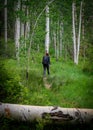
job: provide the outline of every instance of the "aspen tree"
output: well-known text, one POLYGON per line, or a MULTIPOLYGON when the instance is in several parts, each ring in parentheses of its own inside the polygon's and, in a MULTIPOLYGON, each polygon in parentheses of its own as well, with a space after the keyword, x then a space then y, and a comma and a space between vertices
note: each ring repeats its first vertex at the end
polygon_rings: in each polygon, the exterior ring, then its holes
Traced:
POLYGON ((4 2, 5 6, 4 13, 4 24, 5 28, 4 26, 5 30, 5 47, 7 51, 7 0, 5 0, 5 4, 4 2))
POLYGON ((50 34, 49 21, 49 7, 50 6, 46 5, 46 30, 45 43, 45 51, 49 53, 49 45, 50 39, 49 32, 50 34))
MULTIPOLYGON (((15 26, 15 39, 16 53, 16 57, 19 62, 19 51, 20 43, 19 45, 20 33, 20 20, 19 16, 16 17, 15 26)), ((17 4, 16 5, 15 10, 18 11, 20 10, 20 0, 18 0, 17 4)))
POLYGON ((74 1, 72 4, 72 24, 73 28, 72 26, 73 30, 73 37, 74 51, 74 63, 77 64, 78 64, 79 56, 80 40, 81 33, 81 29, 82 15, 82 2, 81 0, 80 10, 79 19, 79 23, 78 32, 76 31, 77 27, 77 22, 76 24, 77 20, 77 17, 75 17, 76 15, 76 5, 74 1), (75 25, 76 25, 76 26, 75 27, 75 25))
POLYGON ((63 108, 55 106, 38 106, 22 105, 14 104, 0 103, 0 119, 5 118, 11 119, 13 120, 29 122, 41 121, 45 121, 46 123, 50 123, 49 122, 54 124, 58 123, 59 124, 85 124, 92 123, 93 121, 93 109, 87 109, 71 108, 63 108))

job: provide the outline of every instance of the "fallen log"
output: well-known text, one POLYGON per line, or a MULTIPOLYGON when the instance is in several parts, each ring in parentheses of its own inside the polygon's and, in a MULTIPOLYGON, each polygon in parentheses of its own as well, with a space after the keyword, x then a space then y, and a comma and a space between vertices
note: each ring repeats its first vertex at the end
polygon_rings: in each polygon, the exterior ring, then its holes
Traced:
POLYGON ((4 103, 0 103, 0 118, 6 118, 19 121, 32 122, 39 121, 43 121, 43 120, 47 122, 55 123, 66 124, 66 123, 73 124, 82 124, 93 123, 93 109, 87 109, 71 108, 63 108, 55 106, 36 106, 24 105, 12 104, 4 103))

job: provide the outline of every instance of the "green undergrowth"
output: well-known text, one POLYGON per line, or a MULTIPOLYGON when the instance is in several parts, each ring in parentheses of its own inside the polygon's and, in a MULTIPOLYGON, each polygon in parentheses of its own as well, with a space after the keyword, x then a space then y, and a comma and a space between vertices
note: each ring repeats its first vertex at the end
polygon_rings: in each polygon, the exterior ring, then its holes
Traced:
MULTIPOLYGON (((50 75, 46 75, 46 77, 43 77, 43 70, 41 60, 42 62, 42 55, 37 54, 39 55, 34 56, 34 60, 32 57, 30 60, 28 78, 27 75, 27 63, 25 58, 21 58, 19 62, 13 59, 0 59, 0 102, 9 103, 21 104, 28 105, 49 106, 57 106, 69 108, 92 108, 93 110, 93 89, 92 91, 93 83, 93 77, 92 73, 89 72, 88 69, 85 71, 88 66, 86 68, 86 66, 82 64, 76 65, 70 61, 68 62, 62 61, 64 60, 56 61, 54 57, 53 59, 51 56, 50 75), (46 84, 51 86, 48 89, 46 86, 46 84)), ((92 130, 93 129, 93 125, 91 126, 63 126, 49 125, 45 125, 41 122, 37 124, 35 124, 20 122, 12 121, 8 119, 2 119, 0 122, 0 128, 3 130, 8 130, 12 129, 16 130, 16 125, 18 130, 24 129, 22 130, 45 130, 49 129, 54 130, 62 130, 73 129, 79 130, 84 129, 88 130, 88 129, 92 130)))
POLYGON ((0 102, 3 102, 16 103, 14 102, 18 103, 22 100, 21 99, 20 95, 23 88, 23 86, 21 84, 21 78, 19 74, 19 70, 18 72, 16 61, 11 59, 10 60, 8 59, 0 59, 1 63, 0 61, 0 102))
POLYGON ((91 75, 87 75, 85 74, 80 66, 79 67, 70 62, 58 61, 57 61, 53 58, 51 58, 50 73, 49 77, 47 74, 46 79, 49 85, 50 83, 51 85, 50 89, 47 89, 45 86, 42 73, 43 73, 42 65, 40 60, 37 62, 31 62, 30 65, 30 71, 28 83, 28 87, 26 88, 28 92, 26 93, 27 97, 24 101, 23 103, 25 103, 33 105, 47 105, 51 106, 51 105, 55 106, 68 107, 79 107, 83 108, 84 107, 89 108, 93 108, 93 103, 92 96, 93 92, 92 90, 93 82, 92 80, 93 76, 91 75))
POLYGON ((50 84, 50 88, 46 88, 46 85, 44 81, 42 63, 41 64, 42 59, 42 55, 39 54, 30 59, 29 68, 28 79, 26 76, 26 60, 21 58, 20 62, 18 64, 16 60, 10 59, 4 60, 2 63, 3 65, 1 73, 3 73, 3 77, 4 77, 1 82, 0 80, 0 85, 2 85, 2 89, 3 93, 6 94, 4 98, 0 92, 3 103, 4 102, 16 103, 32 105, 49 106, 71 107, 82 108, 93 108, 93 89, 92 91, 93 83, 93 75, 84 73, 82 66, 79 64, 78 66, 71 62, 66 62, 62 60, 58 61, 51 57, 50 74, 50 76, 46 75, 46 81, 49 86, 50 84), (4 86, 5 89, 3 89, 4 86))

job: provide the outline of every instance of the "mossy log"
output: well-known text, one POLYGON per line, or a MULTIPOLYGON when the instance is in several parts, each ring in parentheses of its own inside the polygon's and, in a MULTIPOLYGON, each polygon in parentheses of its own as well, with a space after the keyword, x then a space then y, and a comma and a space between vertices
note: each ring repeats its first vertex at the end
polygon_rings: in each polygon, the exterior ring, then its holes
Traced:
POLYGON ((0 103, 0 118, 8 118, 13 120, 29 122, 41 121, 45 121, 49 123, 49 122, 54 123, 67 124, 65 123, 74 124, 82 124, 93 123, 93 109, 87 109, 71 108, 63 108, 55 106, 56 107, 52 106, 36 106, 24 105, 12 104, 4 103, 0 103))

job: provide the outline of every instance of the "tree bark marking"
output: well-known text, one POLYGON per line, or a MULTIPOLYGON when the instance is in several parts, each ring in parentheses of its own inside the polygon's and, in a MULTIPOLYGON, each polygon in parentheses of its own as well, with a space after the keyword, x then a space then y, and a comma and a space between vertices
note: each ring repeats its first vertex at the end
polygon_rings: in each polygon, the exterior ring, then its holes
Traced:
POLYGON ((54 123, 67 124, 65 123, 74 124, 88 124, 93 123, 93 109, 87 109, 67 108, 63 108, 55 106, 34 106, 24 105, 14 104, 0 103, 0 119, 4 117, 5 118, 9 118, 13 120, 24 121, 29 122, 33 122, 41 120, 43 121, 44 120, 47 124, 47 122, 54 123))
POLYGON ((5 116, 8 118, 10 118, 11 114, 10 115, 10 110, 7 106, 7 108, 5 108, 5 116))

